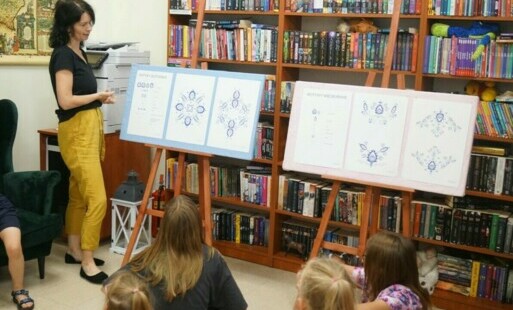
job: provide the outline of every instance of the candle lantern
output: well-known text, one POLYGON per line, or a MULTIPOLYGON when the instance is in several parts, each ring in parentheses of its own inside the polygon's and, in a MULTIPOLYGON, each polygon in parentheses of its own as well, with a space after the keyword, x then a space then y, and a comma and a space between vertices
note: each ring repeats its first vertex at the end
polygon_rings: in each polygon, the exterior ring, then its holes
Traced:
MULTIPOLYGON (((138 180, 138 176, 136 172, 132 170, 128 174, 128 178, 118 187, 111 199, 112 207, 112 217, 111 246, 110 251, 116 253, 124 255, 130 239, 142 201, 145 188, 144 184, 138 180)), ((151 243, 151 217, 144 214, 144 218, 132 253, 137 254, 151 243)), ((150 197, 147 207, 151 207, 152 200, 150 197)))

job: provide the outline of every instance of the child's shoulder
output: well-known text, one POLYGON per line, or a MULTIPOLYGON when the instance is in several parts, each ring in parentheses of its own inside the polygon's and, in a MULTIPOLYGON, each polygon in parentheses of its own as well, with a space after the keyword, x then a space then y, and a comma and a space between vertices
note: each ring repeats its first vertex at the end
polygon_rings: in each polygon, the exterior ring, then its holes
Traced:
POLYGON ((391 309, 395 310, 418 309, 422 309, 422 304, 418 295, 409 288, 403 285, 397 284, 388 287, 381 291, 377 297, 377 299, 381 300, 388 304, 391 309))

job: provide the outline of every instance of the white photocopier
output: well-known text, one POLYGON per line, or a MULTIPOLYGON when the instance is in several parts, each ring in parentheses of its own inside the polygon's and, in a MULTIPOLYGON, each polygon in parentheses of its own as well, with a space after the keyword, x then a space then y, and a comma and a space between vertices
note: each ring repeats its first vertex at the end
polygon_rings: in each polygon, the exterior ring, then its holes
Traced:
POLYGON ((115 91, 116 102, 113 104, 106 104, 102 105, 102 109, 104 117, 104 133, 112 133, 120 130, 126 98, 129 77, 132 64, 144 64, 149 65, 150 61, 150 51, 139 51, 137 47, 131 43, 113 43, 115 44, 103 43, 86 45, 86 52, 89 62, 93 68, 94 74, 97 80, 98 91, 105 90, 115 91))

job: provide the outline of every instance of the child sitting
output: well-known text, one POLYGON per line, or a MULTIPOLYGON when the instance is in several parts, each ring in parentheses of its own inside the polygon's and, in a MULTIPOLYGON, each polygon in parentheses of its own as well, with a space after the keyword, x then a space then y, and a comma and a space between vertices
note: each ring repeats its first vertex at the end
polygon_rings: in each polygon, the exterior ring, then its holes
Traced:
POLYGON ((362 288, 363 292, 362 304, 358 305, 358 309, 409 310, 414 310, 429 309, 431 305, 430 297, 427 291, 422 288, 419 282, 415 247, 413 243, 399 234, 384 231, 371 236, 367 242, 364 258, 364 267, 355 267, 343 264, 345 268, 352 276, 358 286, 362 288))
POLYGON ((119 271, 109 278, 109 282, 102 288, 106 296, 104 310, 152 310, 153 308, 151 304, 149 288, 145 282, 135 273, 125 270, 119 271))
POLYGON ((316 258, 307 262, 301 271, 298 272, 298 281, 297 285, 298 291, 298 295, 295 302, 294 310, 353 310, 355 306, 354 290, 355 286, 343 266, 338 262, 332 259, 324 258, 316 258))

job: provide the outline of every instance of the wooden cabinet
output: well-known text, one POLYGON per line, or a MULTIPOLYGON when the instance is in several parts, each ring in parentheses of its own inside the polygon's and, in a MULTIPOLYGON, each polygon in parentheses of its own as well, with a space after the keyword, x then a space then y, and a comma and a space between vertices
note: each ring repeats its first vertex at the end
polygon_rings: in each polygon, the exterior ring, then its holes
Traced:
MULTIPOLYGON (((101 239, 108 239, 111 235, 111 204, 110 200, 113 196, 115 191, 121 183, 127 179, 127 175, 130 170, 135 170, 139 176, 139 180, 145 183, 148 178, 150 167, 150 149, 142 144, 121 140, 118 133, 105 134, 106 152, 104 161, 102 164, 103 174, 108 202, 108 208, 102 226, 101 235, 101 239)), ((40 135, 40 170, 48 170, 48 151, 54 152, 52 153, 53 160, 59 160, 58 147, 56 142, 57 132, 55 129, 42 129, 38 131, 40 135), (53 141, 48 145, 49 140, 53 141)), ((61 190, 67 193, 66 185, 70 183, 63 179, 60 186, 61 190)), ((69 171, 64 171, 63 175, 69 174, 69 171)), ((67 169, 61 165, 60 169, 67 169)))
MULTIPOLYGON (((294 12, 290 11, 292 1, 269 1, 269 10, 215 10, 207 8, 205 12, 205 20, 229 20, 250 19, 255 23, 264 23, 276 27, 277 36, 272 38, 273 46, 272 51, 276 51, 276 61, 266 61, 230 60, 208 52, 198 61, 209 63, 209 68, 216 69, 269 74, 274 75, 276 80, 274 112, 261 112, 261 119, 266 119, 274 125, 274 148, 272 161, 254 160, 251 164, 270 166, 272 171, 271 198, 271 205, 268 210, 246 203, 241 203, 238 198, 228 199, 213 197, 213 204, 229 205, 239 210, 252 210, 266 215, 269 219, 269 242, 267 247, 242 246, 233 242, 217 242, 213 243, 226 255, 291 271, 297 271, 305 261, 283 251, 281 242, 283 223, 290 219, 318 225, 321 219, 303 216, 299 214, 278 209, 278 178, 283 172, 282 165, 289 121, 289 114, 280 112, 280 95, 282 91, 282 82, 300 80, 363 85, 369 72, 380 74, 383 70, 362 66, 337 66, 315 65, 311 62, 292 61, 285 55, 296 47, 289 41, 291 32, 306 33, 335 31, 340 19, 363 18, 370 19, 380 28, 390 28, 391 14, 360 13, 307 13, 306 10, 294 12)), ((429 55, 430 50, 426 43, 426 37, 430 34, 432 23, 439 22, 469 27, 472 21, 498 22, 511 32, 506 22, 511 20, 511 11, 505 17, 461 16, 435 16, 433 12, 434 1, 410 1, 416 5, 411 14, 401 14, 399 28, 416 28, 416 45, 411 52, 411 61, 417 65, 413 70, 392 70, 392 77, 400 73, 405 76, 406 88, 426 91, 463 92, 464 85, 469 79, 497 82, 500 90, 512 89, 513 79, 481 77, 458 76, 447 74, 424 73, 425 56, 429 55)), ((468 299, 455 293, 437 290, 433 297, 434 305, 447 309, 460 309, 463 304, 470 309, 505 309, 511 306, 480 299, 468 299)), ((189 20, 196 17, 197 12, 193 10, 192 16, 178 15, 172 9, 170 0, 170 8, 168 12, 168 58, 170 63, 177 59, 178 49, 184 54, 178 33, 183 25, 188 25, 189 20)), ((468 252, 500 257, 513 263, 513 255, 470 247, 417 238, 416 241, 443 246, 455 247, 468 252)), ((467 195, 511 202, 512 197, 467 191, 467 195)), ((512 143, 513 139, 498 138, 476 135, 474 141, 486 141, 492 144, 512 143)), ((217 49, 225 46, 227 42, 211 37, 202 47, 217 49)), ((341 226, 345 229, 359 230, 358 226, 329 222, 333 227, 341 226)), ((297 40, 298 47, 304 42, 297 40)), ((349 1, 341 1, 343 6, 349 1)), ((307 53, 303 48, 299 53, 307 53)), ((215 23, 207 27, 214 28, 215 23)), ((462 3, 479 1, 462 1, 462 3)))

